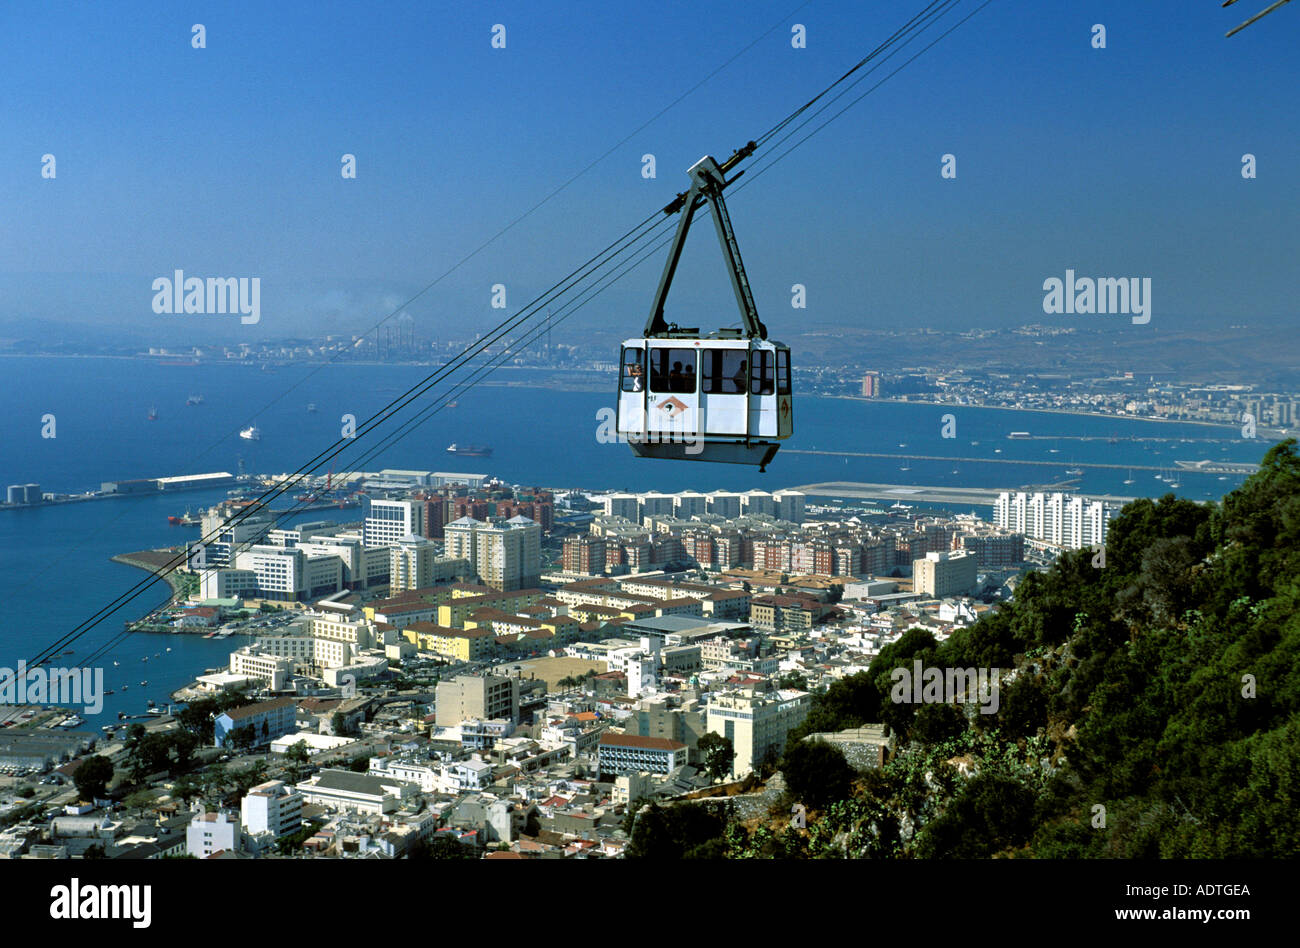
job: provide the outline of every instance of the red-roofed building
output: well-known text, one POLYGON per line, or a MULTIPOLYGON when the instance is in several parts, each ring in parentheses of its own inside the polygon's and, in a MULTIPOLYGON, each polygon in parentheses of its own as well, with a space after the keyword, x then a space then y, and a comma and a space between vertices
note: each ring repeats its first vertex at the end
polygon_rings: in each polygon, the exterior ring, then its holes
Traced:
POLYGON ((601 775, 619 775, 644 771, 665 774, 687 763, 688 747, 683 743, 663 738, 644 737, 628 734, 616 734, 608 732, 602 734, 598 744, 598 767, 601 775))

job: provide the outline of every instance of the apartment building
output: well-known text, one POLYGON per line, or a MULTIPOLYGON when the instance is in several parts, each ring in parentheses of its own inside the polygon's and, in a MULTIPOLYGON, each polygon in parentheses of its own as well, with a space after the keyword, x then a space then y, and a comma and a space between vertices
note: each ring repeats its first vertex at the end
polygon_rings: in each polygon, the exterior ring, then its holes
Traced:
POLYGON ((492 675, 474 676, 462 675, 438 683, 436 691, 436 724, 440 727, 455 726, 468 719, 498 719, 516 723, 519 719, 519 684, 516 679, 492 675))
POLYGON ((973 552, 963 550, 947 553, 935 552, 927 553, 925 558, 913 561, 913 579, 914 591, 934 598, 970 594, 977 582, 978 564, 977 558, 973 552))
POLYGON ((255 836, 270 832, 277 839, 297 831, 301 827, 302 797, 294 788, 277 779, 252 787, 241 801, 241 822, 245 833, 255 836))
POLYGON ((688 751, 686 744, 670 739, 625 734, 614 734, 607 731, 601 734, 597 747, 597 761, 600 774, 614 776, 642 772, 666 774, 687 763, 688 751))
POLYGON ((767 755, 779 755, 784 749, 786 734, 806 719, 811 703, 811 695, 807 692, 792 690, 761 692, 750 689, 711 695, 706 710, 707 731, 730 738, 736 754, 732 772, 737 778, 757 769, 767 755))

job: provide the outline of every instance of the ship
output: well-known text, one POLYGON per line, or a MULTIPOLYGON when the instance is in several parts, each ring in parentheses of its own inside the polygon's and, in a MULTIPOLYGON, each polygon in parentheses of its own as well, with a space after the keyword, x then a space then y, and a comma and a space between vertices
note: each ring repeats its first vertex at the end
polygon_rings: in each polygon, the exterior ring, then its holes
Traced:
POLYGON ((240 438, 252 441, 257 441, 261 440, 261 433, 259 428, 255 425, 251 425, 240 431, 240 438))
POLYGON ((185 513, 179 516, 173 515, 169 515, 167 519, 170 525, 195 526, 201 525, 201 517, 193 514, 188 508, 185 513))
POLYGON ((1069 476, 1082 476, 1084 473, 1082 469, 1076 467, 1072 468, 1066 469, 1065 474, 1069 476))
POLYGON ((492 453, 493 449, 487 446, 469 444, 467 445, 460 445, 456 443, 452 443, 446 450, 450 454, 472 457, 490 457, 492 453))
POLYGON ((204 396, 200 394, 196 395, 192 393, 186 400, 186 406, 193 406, 203 404, 204 400, 204 396))
POLYGON ((1031 437, 1030 433, 1026 431, 1012 431, 1006 436, 1010 439, 1026 439, 1031 437))

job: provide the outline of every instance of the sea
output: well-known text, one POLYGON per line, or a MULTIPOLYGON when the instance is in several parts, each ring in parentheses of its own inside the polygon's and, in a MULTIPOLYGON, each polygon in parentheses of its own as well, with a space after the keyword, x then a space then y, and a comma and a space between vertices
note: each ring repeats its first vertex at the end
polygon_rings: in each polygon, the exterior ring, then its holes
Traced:
MULTIPOLYGON (((1175 459, 1258 462, 1273 442, 1243 439, 1238 429, 1057 413, 883 402, 795 393, 794 432, 764 474, 747 466, 638 459, 627 445, 598 441, 602 410, 614 405, 614 391, 567 391, 560 373, 501 369, 365 463, 355 463, 370 442, 362 438, 317 471, 394 468, 487 474, 514 484, 552 488, 641 491, 774 490, 835 481, 1009 489, 1074 480, 1080 493, 1157 497, 1171 491, 1194 500, 1218 499, 1245 477, 1179 472, 1176 490, 1139 465, 1173 468, 1175 459), (448 455, 451 442, 490 445, 489 458, 448 455), (1119 464, 1117 469, 1088 468, 1072 479, 1065 470, 1090 463, 1119 464), (943 460, 859 457, 853 454, 929 455, 943 460), (1030 439, 1008 439, 1012 431, 1030 432, 1030 439)), ((288 364, 266 371, 254 366, 97 357, 9 357, 0 360, 0 422, 4 427, 0 485, 37 483, 44 492, 80 492, 113 480, 215 472, 286 473, 331 448, 350 414, 359 424, 434 371, 422 366, 288 364), (243 440, 237 433, 252 423, 261 430, 261 441, 243 440)), ((169 525, 167 517, 213 504, 227 495, 226 488, 0 511, 0 573, 8 580, 0 616, 0 668, 11 668, 59 642, 57 666, 75 667, 168 597, 167 586, 142 570, 110 561, 114 555, 197 539, 198 528, 169 525)), ((208 669, 223 666, 240 640, 137 632, 94 659, 114 693, 88 726, 144 712, 147 699, 166 706, 169 694, 208 669)), ((358 519, 358 509, 303 512, 284 522, 358 519)), ((406 410, 432 405, 439 385, 406 410)), ((969 507, 987 517, 992 508, 969 507)))

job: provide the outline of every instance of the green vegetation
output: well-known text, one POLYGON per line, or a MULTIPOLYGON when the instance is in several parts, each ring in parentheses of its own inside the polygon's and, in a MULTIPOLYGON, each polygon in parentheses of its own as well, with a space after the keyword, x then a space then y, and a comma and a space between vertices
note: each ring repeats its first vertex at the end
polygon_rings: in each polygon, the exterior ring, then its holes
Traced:
POLYGON ((1300 536, 1300 465, 1294 438, 1269 449, 1258 472, 1218 504, 1203 505, 1171 496, 1131 503, 1111 525, 1102 567, 1089 549, 1064 554, 1049 571, 1026 574, 1013 601, 942 643, 915 629, 882 651, 866 672, 836 682, 816 699, 806 722, 790 735, 785 761, 791 796, 821 794, 822 812, 810 815, 805 829, 774 822, 755 827, 732 822, 725 829, 726 855, 735 858, 889 857, 960 858, 1003 856, 1111 858, 1206 858, 1295 857, 1300 851, 1300 536), (1001 669, 997 711, 986 714, 976 701, 953 705, 897 703, 890 699, 891 671, 919 659, 925 667, 1001 669), (847 783, 804 760, 799 739, 808 734, 884 722, 896 742, 887 765, 847 783))
POLYGON ((707 808, 696 804, 680 804, 664 808, 652 802, 647 809, 635 818, 626 855, 630 859, 665 860, 675 859, 720 858, 725 855, 725 844, 722 838, 724 820, 707 808))
POLYGON ((730 771, 736 755, 732 741, 724 736, 707 732, 698 739, 697 747, 703 761, 702 768, 705 774, 714 782, 722 780, 730 771))

